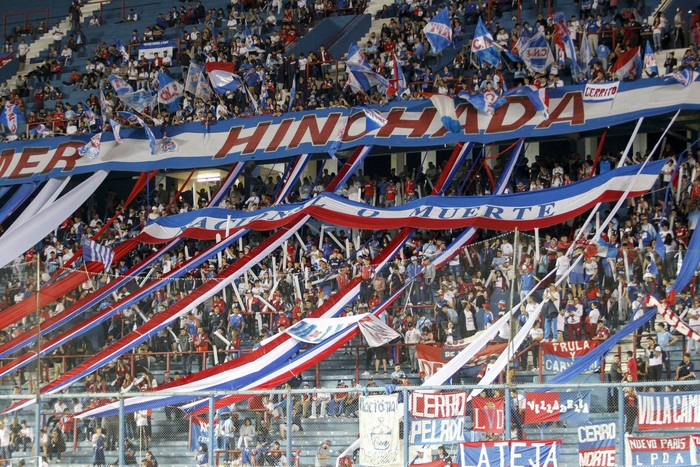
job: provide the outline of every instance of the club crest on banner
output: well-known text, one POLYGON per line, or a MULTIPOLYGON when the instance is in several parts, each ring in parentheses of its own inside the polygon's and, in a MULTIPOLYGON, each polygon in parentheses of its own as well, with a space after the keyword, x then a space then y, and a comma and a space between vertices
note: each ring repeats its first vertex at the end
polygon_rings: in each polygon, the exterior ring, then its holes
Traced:
POLYGON ((399 433, 399 421, 402 414, 399 410, 398 393, 386 396, 361 396, 359 402, 359 422, 361 446, 360 451, 360 464, 368 466, 390 466, 402 464, 399 433))
POLYGON ((473 411, 473 431, 497 434, 503 434, 505 429, 505 418, 504 414, 505 410, 504 405, 505 402, 503 397, 492 398, 488 397, 476 397, 471 400, 473 411))

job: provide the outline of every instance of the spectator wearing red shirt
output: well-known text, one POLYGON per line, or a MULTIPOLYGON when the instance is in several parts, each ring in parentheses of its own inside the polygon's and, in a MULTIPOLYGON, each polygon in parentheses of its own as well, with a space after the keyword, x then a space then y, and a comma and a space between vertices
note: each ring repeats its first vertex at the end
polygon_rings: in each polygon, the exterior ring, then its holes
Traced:
POLYGON ((598 320, 597 325, 596 333, 591 340, 599 341, 601 342, 607 340, 610 336, 610 331, 604 324, 602 320, 598 320))
POLYGON ((633 381, 638 381, 638 371, 637 364, 636 360, 632 351, 627 351, 627 375, 631 376, 633 381))

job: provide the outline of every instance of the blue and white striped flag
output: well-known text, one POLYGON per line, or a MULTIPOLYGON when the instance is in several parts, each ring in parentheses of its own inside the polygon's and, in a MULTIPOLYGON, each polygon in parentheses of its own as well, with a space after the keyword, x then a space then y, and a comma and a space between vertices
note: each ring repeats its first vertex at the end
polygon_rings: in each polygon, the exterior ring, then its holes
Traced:
POLYGON ((114 251, 109 248, 94 241, 84 236, 81 243, 83 250, 83 257, 85 262, 93 261, 103 263, 105 271, 108 270, 114 258, 114 251))
POLYGON ((362 108, 365 115, 366 129, 364 130, 368 133, 375 130, 381 128, 387 124, 387 119, 374 109, 362 108))

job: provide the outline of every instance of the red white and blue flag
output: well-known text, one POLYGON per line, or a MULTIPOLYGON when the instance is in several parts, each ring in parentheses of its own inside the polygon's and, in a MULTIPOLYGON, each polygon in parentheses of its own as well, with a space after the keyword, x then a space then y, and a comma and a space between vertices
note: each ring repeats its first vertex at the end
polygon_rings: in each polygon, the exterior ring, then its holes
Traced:
POLYGON ((19 126, 24 120, 23 116, 19 109, 14 103, 8 102, 4 107, 2 113, 0 113, 0 123, 2 124, 13 134, 17 133, 19 126))
POLYGON ((217 94, 224 94, 229 91, 237 91, 242 84, 239 76, 234 73, 234 67, 233 63, 227 62, 206 62, 206 68, 212 88, 217 94))
POLYGON ((100 132, 91 137, 90 141, 78 149, 78 153, 81 158, 86 156, 92 159, 96 159, 100 153, 102 132, 100 132))
POLYGON ((639 55, 640 51, 639 45, 621 53, 618 57, 613 67, 613 74, 618 80, 622 80, 631 75, 632 74, 638 79, 641 75, 642 62, 639 55))
POLYGON ((543 467, 558 467, 558 460, 561 447, 561 440, 542 440, 528 441, 497 441, 460 443, 460 466, 467 467, 505 466, 528 465, 543 467))

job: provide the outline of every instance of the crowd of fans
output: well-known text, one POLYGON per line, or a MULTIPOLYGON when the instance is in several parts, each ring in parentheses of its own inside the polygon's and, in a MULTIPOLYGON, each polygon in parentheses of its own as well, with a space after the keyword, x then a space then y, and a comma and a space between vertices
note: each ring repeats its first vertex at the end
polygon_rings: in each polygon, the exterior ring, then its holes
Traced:
MULTIPOLYGON (((304 244, 290 241, 286 250, 257 265, 236 284, 241 301, 229 287, 128 354, 86 378, 83 389, 95 397, 55 409, 55 427, 47 423, 45 454, 60 456, 60 438, 74 428, 61 415, 100 403, 102 391, 134 392, 148 390, 201 369, 231 360, 310 314, 356 277, 362 278, 361 296, 344 310, 345 315, 368 312, 408 280, 416 279, 399 301, 401 305, 380 317, 402 335, 401 342, 366 353, 369 385, 375 384, 371 371, 387 374, 387 364, 396 364, 389 378, 396 384, 409 384, 408 375, 421 372, 414 344, 455 345, 487 327, 539 285, 515 314, 520 327, 542 302, 543 316, 521 350, 544 340, 602 340, 646 309, 642 299, 647 293, 663 298, 676 277, 677 254, 683 254, 690 236, 688 215, 700 205, 700 182, 697 178, 698 151, 682 161, 684 169, 665 212, 662 208, 665 190, 679 161, 671 160, 650 195, 628 202, 604 231, 603 239, 618 250, 616 257, 599 257, 587 241, 592 232, 584 231, 571 259, 564 254, 578 230, 565 227, 543 231, 537 246, 533 237, 521 235, 516 249, 513 235, 493 236, 462 250, 443 267, 437 269, 433 260, 459 232, 419 232, 385 270, 375 271, 370 261, 391 239, 390 234, 365 232, 358 240, 339 228, 322 240, 309 231, 303 234, 304 244), (577 257, 582 258, 562 287, 539 283, 554 269, 557 279, 577 257), (167 362, 170 368, 159 381, 151 370, 157 361, 167 362)), ((190 18, 170 11, 150 32, 178 27, 186 44, 177 60, 181 64, 205 53, 219 60, 236 60, 239 71, 266 70, 252 90, 257 99, 261 85, 269 88, 268 111, 281 112, 289 103, 283 92, 297 76, 296 110, 341 105, 375 97, 350 94, 318 61, 325 51, 305 57, 282 57, 271 36, 260 45, 238 30, 247 11, 233 6, 224 32, 224 10, 190 18), (192 38, 193 23, 211 31, 192 38)), ((111 192, 98 209, 95 199, 11 267, 0 271, 7 283, 0 304, 2 310, 34 293, 37 287, 32 269, 36 254, 40 256, 42 282, 58 271, 79 249, 81 237, 93 235, 113 213, 120 213, 103 242, 113 248, 140 230, 148 219, 204 207, 212 194, 203 188, 195 197, 188 191, 175 200, 161 187, 127 207, 111 192)), ((220 423, 220 445, 249 451, 261 463, 276 462, 281 440, 303 428, 304 419, 357 415, 356 393, 322 393, 294 398, 292 425, 287 427, 285 397, 260 399, 261 420, 225 420, 220 423)), ((265 233, 254 233, 241 243, 227 248, 221 262, 211 259, 178 280, 103 324, 104 339, 97 342, 80 339, 61 346, 47 360, 54 379, 84 358, 111 344, 190 293, 263 241, 265 233)), ((429 53, 416 54, 421 18, 408 10, 391 23, 364 51, 375 64, 387 64, 394 49, 417 90, 444 86, 479 84, 478 75, 487 80, 488 70, 476 68, 462 51, 440 76, 418 76, 430 59, 429 53)), ((694 379, 693 359, 700 353, 700 346, 690 341, 683 362, 672 372, 669 352, 678 339, 660 323, 642 329, 637 350, 607 370, 612 381, 631 380, 694 379)), ((428 167, 375 177, 358 172, 340 191, 344 197, 374 205, 392 206, 429 193, 443 167, 430 163, 428 167)), ((518 192, 561 186, 613 169, 617 156, 604 153, 598 161, 575 154, 563 161, 544 156, 518 162, 511 189, 518 192)), ((86 104, 98 110, 97 91, 105 88, 107 109, 117 110, 122 104, 106 86, 109 73, 122 73, 135 87, 151 87, 153 74, 141 79, 140 73, 152 64, 125 64, 114 46, 102 45, 71 85, 95 91, 86 104)), ((38 312, 40 322, 60 313, 115 276, 124 274, 152 251, 142 244, 101 274, 38 312)), ((260 176, 251 186, 235 185, 221 205, 246 211, 268 206, 280 181, 260 176)), ((144 275, 137 280, 155 280, 207 247, 207 242, 188 240, 160 260, 149 278, 144 275)), ((114 417, 82 424, 79 430, 93 443, 99 440, 107 451, 116 449, 118 427, 114 417)), ((463 168, 446 195, 485 194, 494 189, 485 168, 465 184, 467 169, 463 168)), ((129 416, 126 435, 146 450, 151 438, 149 410, 129 416)), ((219 96, 215 118, 242 115, 252 110, 245 94, 219 96)), ((85 131, 93 130, 83 104, 60 104, 53 113, 58 129, 63 121, 78 120, 85 131)), ((289 200, 303 200, 321 193, 334 175, 325 170, 315 181, 305 177, 295 189, 289 200)), ((159 114, 171 124, 211 113, 205 101, 194 98, 173 113, 159 114)), ((700 302, 683 292, 673 308, 686 316, 692 329, 700 332, 700 302)), ((33 393, 41 370, 30 364, 17 381, 19 395, 25 382, 33 393)), ((521 370, 541 366, 537 350, 523 353, 514 363, 521 370)), ((18 335, 36 323, 32 315, 1 338, 3 342, 18 335)), ((453 11, 459 22, 470 24, 472 1, 453 11)), ((298 8, 285 11, 289 30, 303 11, 298 8)), ((177 408, 167 407, 166 417, 181 424, 185 422, 177 408)), ((114 295, 117 301, 137 288, 135 279, 114 295)), ((263 20, 257 32, 254 18, 246 23, 259 35, 271 21, 263 20)), ((47 117, 36 103, 33 124, 47 117)), ((695 66, 692 48, 682 66, 695 66)), ((508 47, 515 36, 497 32, 508 47)), ((287 383, 296 388, 309 384, 297 378, 287 383)), ((492 174, 497 178, 503 166, 499 160, 492 174)), ((495 339, 508 341, 510 328, 495 339)), ((674 156, 669 145, 660 156, 674 156)), ((3 97, 14 94, 4 85, 3 97)), ((108 298, 97 309, 114 303, 108 298)), ((631 160, 642 162, 639 152, 631 160)), ((337 388, 349 387, 342 379, 337 388)))
MULTIPOLYGON (((28 131, 3 136, 8 140, 97 131, 110 128, 101 118, 99 94, 104 91, 105 121, 118 110, 129 110, 113 91, 107 77, 112 74, 123 77, 134 89, 157 90, 157 74, 162 71, 185 84, 190 62, 231 61, 247 87, 221 95, 189 89, 177 110, 169 111, 158 105, 141 113, 148 124, 171 125, 192 121, 204 122, 264 114, 280 115, 284 112, 387 102, 385 89, 356 93, 347 85, 343 71, 324 46, 304 54, 284 53, 314 21, 330 14, 358 13, 364 11, 364 2, 307 2, 260 4, 233 3, 228 9, 206 9, 202 2, 168 9, 142 30, 134 29, 126 42, 128 57, 124 56, 115 43, 102 42, 95 46, 85 66, 73 66, 73 55, 87 51, 86 34, 101 25, 95 15, 89 20, 88 31, 81 30, 81 21, 74 22, 68 35, 57 26, 52 29, 54 41, 44 62, 26 74, 20 74, 13 90, 5 83, 0 90, 1 103, 14 102, 26 115, 28 131), (174 58, 168 54, 148 60, 139 50, 139 46, 163 38, 175 38, 180 42, 174 58), (67 102, 72 90, 92 91, 86 102, 67 102), (294 82, 296 95, 289 96, 294 82)), ((509 31, 500 26, 498 9, 488 12, 485 2, 448 3, 454 33, 455 57, 447 63, 432 52, 422 28, 442 5, 405 2, 380 9, 376 21, 395 16, 383 24, 379 34, 372 33, 362 48, 373 69, 391 80, 394 56, 411 86, 403 98, 422 98, 420 92, 475 93, 527 84, 553 88, 572 82, 612 80, 611 70, 618 55, 629 48, 651 42, 656 50, 691 45, 680 60, 669 53, 664 65, 666 73, 685 67, 698 68, 696 45, 699 33, 697 11, 688 19, 678 11, 671 24, 662 12, 655 13, 651 25, 643 16, 643 5, 622 9, 601 2, 596 9, 586 8, 568 21, 569 32, 578 50, 581 40, 588 40, 594 58, 589 66, 583 66, 582 74, 571 77, 570 65, 555 61, 545 73, 534 73, 503 53, 500 67, 479 62, 471 50, 471 36, 464 31, 480 17, 493 19, 491 27, 497 45, 511 51, 524 31, 543 31, 554 50, 554 23, 539 10, 535 21, 518 23, 509 31)), ((42 24, 34 30, 12 32, 3 48, 27 51, 26 40, 46 29, 42 24)), ((129 23, 142 20, 136 11, 129 11, 124 20, 129 23)), ((130 122, 115 118, 126 127, 130 122)))

